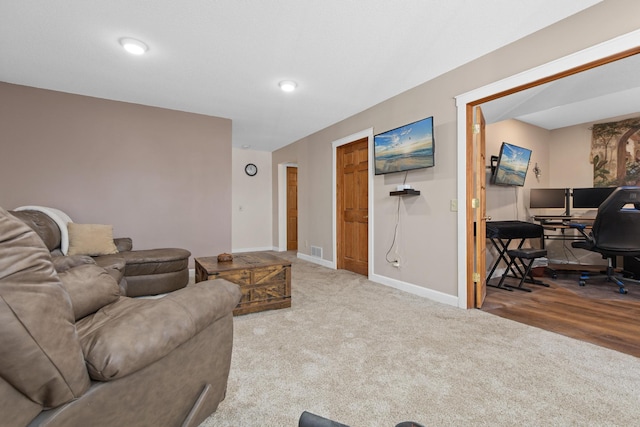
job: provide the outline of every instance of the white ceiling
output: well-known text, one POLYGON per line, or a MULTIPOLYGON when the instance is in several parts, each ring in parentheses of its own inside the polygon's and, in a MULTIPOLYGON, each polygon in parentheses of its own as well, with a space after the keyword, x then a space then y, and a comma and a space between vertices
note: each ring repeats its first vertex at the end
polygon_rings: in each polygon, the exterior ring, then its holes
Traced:
POLYGON ((640 112, 640 55, 635 55, 630 57, 607 64, 558 80, 485 103, 481 107, 487 123, 493 123, 512 118, 550 130, 640 112))
POLYGON ((400 1, 368 0, 215 0, 120 0, 98 1, 76 0, 0 0, 0 81, 233 119, 233 147, 249 146, 253 149, 272 151, 352 115, 595 4, 601 0, 404 0, 400 1), (124 36, 142 40, 151 47, 146 55, 136 58, 125 53, 117 43, 124 36), (283 79, 296 80, 300 87, 293 93, 281 93, 276 84, 283 79))

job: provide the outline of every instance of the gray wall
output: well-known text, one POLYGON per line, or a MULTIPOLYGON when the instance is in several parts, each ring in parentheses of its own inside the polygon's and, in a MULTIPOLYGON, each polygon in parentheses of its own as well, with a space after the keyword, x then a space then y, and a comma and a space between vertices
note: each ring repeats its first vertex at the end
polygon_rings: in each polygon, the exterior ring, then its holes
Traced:
POLYGON ((231 120, 8 84, 0 82, 0 206, 9 210, 22 205, 40 205, 58 208, 70 215, 74 222, 113 224, 115 236, 132 236, 135 248, 184 247, 198 257, 231 251, 231 120))

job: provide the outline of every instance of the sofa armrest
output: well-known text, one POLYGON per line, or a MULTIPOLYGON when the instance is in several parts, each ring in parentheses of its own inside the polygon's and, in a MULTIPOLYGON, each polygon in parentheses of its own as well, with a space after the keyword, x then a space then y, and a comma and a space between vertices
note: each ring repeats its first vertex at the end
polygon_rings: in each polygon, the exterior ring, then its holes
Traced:
POLYGON ((95 260, 91 257, 86 255, 78 255, 64 256, 52 256, 52 261, 55 269, 57 273, 62 273, 68 270, 82 265, 91 264, 96 264, 95 260))
POLYGON ((125 238, 114 238, 114 243, 119 253, 120 252, 124 252, 133 250, 132 239, 127 237, 125 238))

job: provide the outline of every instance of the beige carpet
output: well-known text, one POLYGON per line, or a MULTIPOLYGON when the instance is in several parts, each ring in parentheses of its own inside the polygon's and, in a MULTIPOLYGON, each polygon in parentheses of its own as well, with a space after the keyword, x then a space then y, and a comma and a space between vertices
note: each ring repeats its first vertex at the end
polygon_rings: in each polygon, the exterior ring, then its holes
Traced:
POLYGON ((416 421, 428 426, 625 426, 638 425, 640 418, 640 359, 475 310, 462 310, 376 284, 349 272, 331 270, 296 258, 288 253, 281 255, 293 260, 292 307, 236 317, 233 359, 226 398, 202 426, 243 426, 296 427, 300 414, 306 410, 354 427, 392 427, 402 421, 416 421))

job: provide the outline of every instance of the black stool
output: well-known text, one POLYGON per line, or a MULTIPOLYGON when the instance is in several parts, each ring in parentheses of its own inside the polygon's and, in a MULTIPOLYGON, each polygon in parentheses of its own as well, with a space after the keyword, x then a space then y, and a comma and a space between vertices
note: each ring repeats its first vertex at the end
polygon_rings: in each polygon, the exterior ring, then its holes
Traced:
POLYGON ((531 292, 531 289, 523 287, 523 283, 526 279, 528 283, 549 287, 549 285, 540 281, 535 279, 531 273, 532 263, 538 258, 544 257, 548 254, 546 249, 525 248, 515 249, 507 250, 507 254, 510 259, 509 263, 499 283, 496 287, 509 290, 517 289, 522 291, 531 292), (521 280, 517 286, 511 286, 503 284, 506 277, 513 277, 521 280), (510 270, 514 274, 510 276, 509 275, 510 270), (525 263, 525 260, 529 260, 528 264, 525 263), (517 265, 519 260, 521 265, 517 265))

